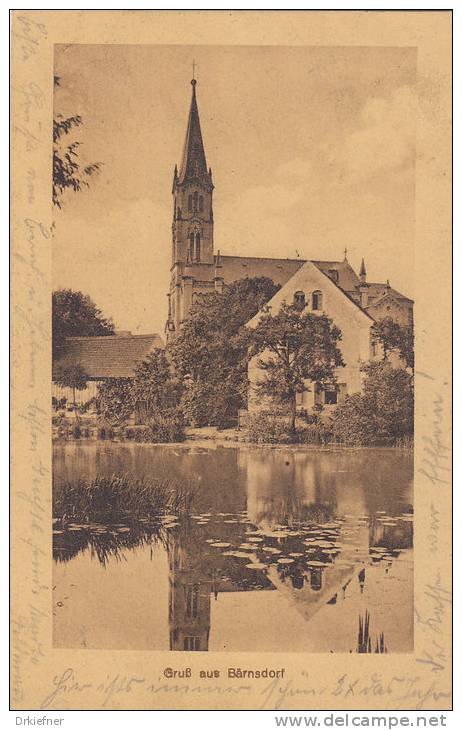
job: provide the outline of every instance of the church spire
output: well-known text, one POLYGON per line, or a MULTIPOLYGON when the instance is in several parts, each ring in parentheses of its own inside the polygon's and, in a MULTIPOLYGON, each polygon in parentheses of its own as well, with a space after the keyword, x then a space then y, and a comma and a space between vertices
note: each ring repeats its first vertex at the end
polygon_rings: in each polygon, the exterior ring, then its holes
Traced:
POLYGON ((188 180, 195 178, 208 177, 206 159, 201 132, 198 108, 196 97, 196 80, 193 78, 191 82, 192 86, 192 96, 182 160, 179 174, 178 181, 181 184, 188 180))

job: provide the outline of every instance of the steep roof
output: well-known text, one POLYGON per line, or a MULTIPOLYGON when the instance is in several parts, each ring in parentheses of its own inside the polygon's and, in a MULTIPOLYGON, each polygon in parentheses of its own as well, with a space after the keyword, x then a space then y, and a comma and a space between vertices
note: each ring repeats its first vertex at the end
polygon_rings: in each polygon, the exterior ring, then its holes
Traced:
POLYGON ((208 178, 206 158, 202 137, 195 89, 196 85, 196 79, 191 80, 192 88, 192 96, 187 129, 181 165, 178 180, 179 184, 187 180, 204 176, 208 178))
POLYGON ((413 300, 407 297, 393 288, 387 283, 368 282, 368 287, 369 301, 375 303, 378 299, 390 294, 394 295, 398 299, 402 299, 412 304, 413 300))
MULTIPOLYGON (((270 278, 277 284, 283 285, 306 263, 306 259, 289 259, 258 257, 247 257, 220 255, 219 260, 221 264, 220 274, 223 278, 225 285, 242 278, 260 276, 266 276, 270 278)), ((310 260, 315 266, 331 279, 344 291, 350 293, 357 293, 360 282, 358 277, 347 260, 342 261, 310 260)))
MULTIPOLYGON (((255 257, 247 257, 220 255, 219 260, 221 266, 218 270, 226 285, 243 278, 249 278, 263 276, 270 278, 277 284, 284 285, 304 264, 306 260, 298 259, 290 259, 255 257)), ((218 259, 216 255, 215 259, 216 263, 218 259)))
MULTIPOLYGON (((303 288, 307 275, 314 270, 319 272, 318 276, 329 281, 329 286, 338 291, 341 296, 345 298, 345 301, 359 317, 369 321, 369 324, 373 319, 370 314, 357 303, 331 276, 318 265, 320 262, 310 261, 304 261, 302 266, 294 275, 274 296, 266 305, 275 307, 276 312, 284 301, 292 300, 293 294, 298 288, 303 288)), ((259 311, 245 326, 255 327, 262 315, 262 311, 259 311)), ((334 263, 332 262, 322 262, 323 263, 334 263)))
POLYGON ((78 364, 82 366, 89 377, 94 379, 113 378, 129 378, 133 376, 135 364, 143 359, 154 349, 164 347, 164 343, 157 334, 143 335, 128 335, 121 335, 90 337, 76 337, 66 338, 66 345, 64 353, 59 359, 53 362, 53 378, 57 373, 57 368, 65 368, 78 364))
POLYGON ((360 280, 348 261, 345 259, 342 261, 326 261, 312 260, 312 263, 337 284, 343 290, 350 293, 355 292, 360 283, 360 280))

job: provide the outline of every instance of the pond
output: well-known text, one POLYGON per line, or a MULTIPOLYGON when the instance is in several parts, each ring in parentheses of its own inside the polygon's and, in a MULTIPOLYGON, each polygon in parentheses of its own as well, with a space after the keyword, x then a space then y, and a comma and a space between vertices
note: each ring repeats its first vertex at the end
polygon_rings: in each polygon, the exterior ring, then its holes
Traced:
POLYGON ((56 530, 53 539, 53 618, 54 646, 62 648, 227 651, 359 652, 411 652, 413 648, 413 453, 391 449, 315 450, 299 447, 270 448, 209 444, 161 445, 106 442, 66 442, 53 445, 53 477, 56 483, 122 474, 144 477, 164 477, 197 486, 192 515, 185 519, 166 518, 161 529, 151 531, 145 526, 68 524, 65 530, 56 530))

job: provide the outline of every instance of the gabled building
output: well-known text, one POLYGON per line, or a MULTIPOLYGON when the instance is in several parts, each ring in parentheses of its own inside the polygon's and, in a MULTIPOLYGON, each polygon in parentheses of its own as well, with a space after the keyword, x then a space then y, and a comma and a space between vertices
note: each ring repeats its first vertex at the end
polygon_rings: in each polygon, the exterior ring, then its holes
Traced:
MULTIPOLYGON (((329 273, 318 266, 318 262, 306 261, 299 270, 276 294, 266 305, 273 315, 277 314, 283 303, 296 305, 301 311, 327 315, 342 332, 342 339, 339 344, 346 367, 336 368, 337 387, 325 391, 315 383, 309 384, 309 390, 298 395, 298 407, 309 409, 316 404, 325 406, 334 405, 342 401, 346 394, 361 391, 361 379, 360 364, 377 356, 372 349, 371 330, 375 320, 351 295, 344 291, 329 273)), ((260 355, 251 360, 248 371, 250 387, 249 396, 249 410, 265 405, 260 398, 256 398, 254 386, 262 378, 262 372, 258 365, 260 355)), ((250 327, 256 326, 263 313, 259 312, 246 326, 250 327)))

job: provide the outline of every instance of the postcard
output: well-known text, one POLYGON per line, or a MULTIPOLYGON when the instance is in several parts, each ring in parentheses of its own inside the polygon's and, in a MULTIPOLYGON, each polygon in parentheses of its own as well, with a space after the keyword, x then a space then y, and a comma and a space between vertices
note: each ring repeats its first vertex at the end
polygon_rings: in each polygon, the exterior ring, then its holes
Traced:
POLYGON ((15 710, 451 710, 451 13, 447 11, 15 11, 12 15, 12 465, 11 703, 15 710))

